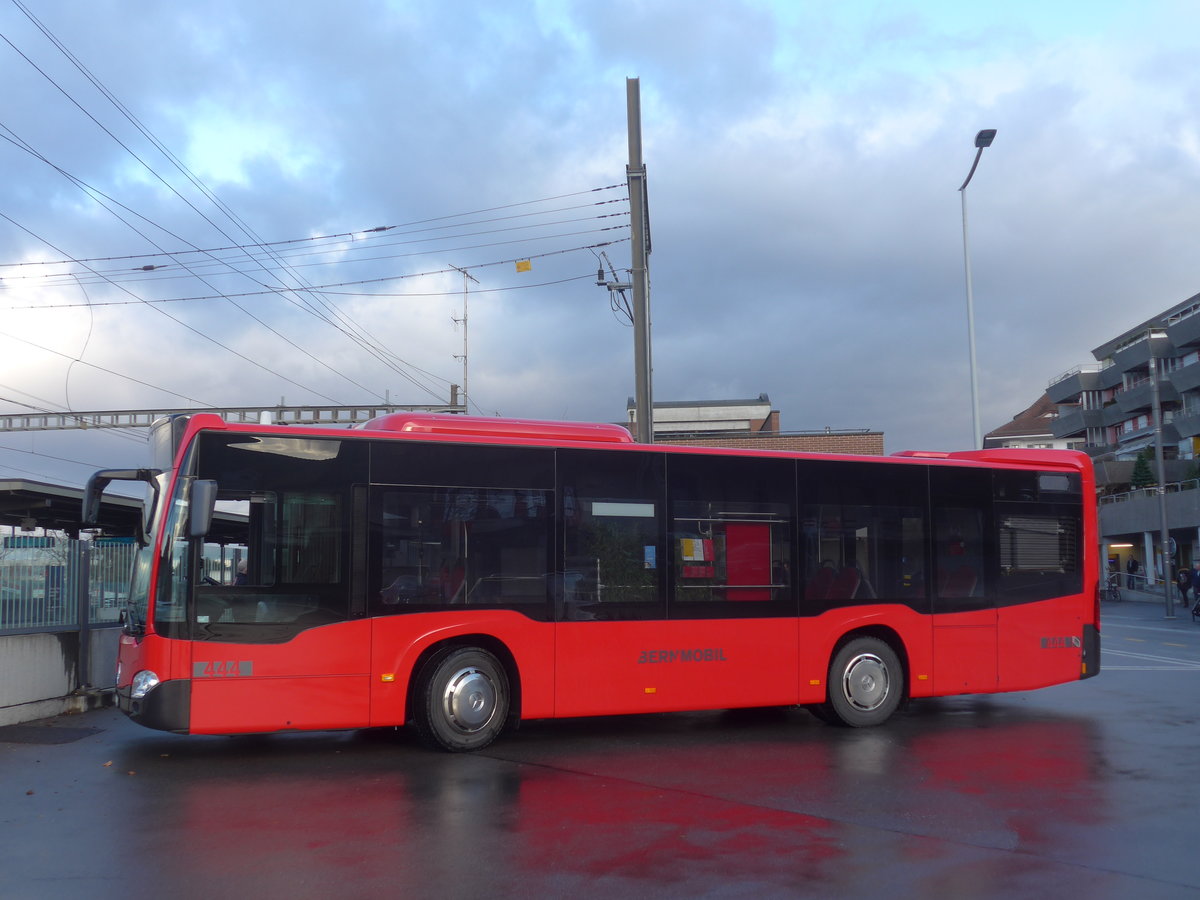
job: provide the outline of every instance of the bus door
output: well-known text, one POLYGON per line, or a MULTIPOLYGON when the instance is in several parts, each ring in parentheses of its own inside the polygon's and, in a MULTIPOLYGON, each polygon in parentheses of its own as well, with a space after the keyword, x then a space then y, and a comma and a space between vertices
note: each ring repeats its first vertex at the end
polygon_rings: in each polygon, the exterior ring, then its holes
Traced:
POLYGON ((997 611, 993 592, 989 584, 985 534, 987 522, 984 510, 976 506, 937 506, 934 510, 933 553, 933 689, 935 694, 996 691, 997 687, 997 611))
POLYGON ((1080 474, 1069 472, 1006 471, 996 473, 996 529, 999 549, 997 587, 999 606, 1000 677, 1005 690, 1025 689, 1069 680, 1080 675, 1084 639, 1083 626, 1093 615, 1094 593, 1084 594, 1084 572, 1093 573, 1099 566, 1087 563, 1084 535, 1083 489, 1080 474))
POLYGON ((793 594, 787 575, 792 563, 791 468, 774 460, 753 461, 704 456, 669 456, 640 452, 562 451, 560 457, 563 582, 556 641, 556 716, 595 715, 797 703, 797 655, 798 635, 793 594))

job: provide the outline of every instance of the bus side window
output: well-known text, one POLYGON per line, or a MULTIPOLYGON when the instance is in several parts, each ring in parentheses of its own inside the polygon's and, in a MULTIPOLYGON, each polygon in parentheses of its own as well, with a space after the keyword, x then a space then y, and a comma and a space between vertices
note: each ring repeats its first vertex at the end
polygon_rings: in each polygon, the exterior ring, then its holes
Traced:
POLYGON ((332 584, 340 581, 343 513, 341 498, 333 493, 289 493, 284 495, 281 507, 280 538, 282 557, 280 580, 282 584, 332 584))
POLYGON ((921 603, 925 593, 925 532, 921 508, 904 506, 823 504, 806 507, 803 516, 805 582, 802 587, 805 605, 814 611, 844 605, 870 603, 875 601, 921 603))
POLYGON ((1000 605, 1011 605, 1079 593, 1083 590, 1082 525, 1079 500, 1082 496, 1081 479, 1074 472, 997 472, 994 479, 996 498, 994 513, 998 556, 997 597, 1000 605))
POLYGON ((935 612, 957 612, 983 608, 991 605, 985 586, 986 563, 984 548, 983 513, 977 509, 943 507, 935 510, 934 561, 937 578, 935 585, 935 612))
POLYGON ((202 583, 197 587, 196 620, 197 625, 317 625, 345 619, 347 613, 343 583, 342 535, 345 527, 342 497, 330 492, 263 492, 220 496, 220 508, 245 518, 246 525, 236 544, 205 544, 202 583))
POLYGON ((548 491, 525 489, 484 489, 472 487, 376 487, 371 503, 372 613, 386 615, 467 606, 517 609, 538 620, 548 615, 548 563, 552 501, 548 491))
POLYGON ((672 616, 685 614, 689 604, 698 604, 689 613, 699 617, 718 615, 738 617, 794 614, 794 605, 790 603, 791 523, 783 506, 770 504, 673 502, 674 517, 671 524, 671 545, 674 554, 672 616), (719 611, 713 610, 712 603, 730 603, 735 605, 719 611))
POLYGON ((605 620, 656 619, 665 617, 663 590, 667 561, 664 549, 663 459, 658 453, 562 450, 558 455, 564 551, 562 616, 568 620, 600 619, 605 620))
POLYGON ((740 459, 719 455, 668 455, 666 463, 671 560, 668 612, 671 618, 739 618, 795 615, 795 594, 792 579, 795 519, 795 467, 793 461, 781 459, 740 459))

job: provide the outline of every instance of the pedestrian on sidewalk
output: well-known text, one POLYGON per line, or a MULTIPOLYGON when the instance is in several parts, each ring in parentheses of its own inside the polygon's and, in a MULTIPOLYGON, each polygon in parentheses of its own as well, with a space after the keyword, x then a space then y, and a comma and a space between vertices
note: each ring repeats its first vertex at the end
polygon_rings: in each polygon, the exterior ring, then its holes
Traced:
POLYGON ((1126 567, 1127 577, 1126 586, 1131 589, 1135 587, 1135 581, 1139 568, 1139 564, 1136 558, 1131 556, 1128 561, 1126 567))
POLYGON ((1176 574, 1175 580, 1181 596, 1181 603, 1186 604, 1188 601, 1188 592, 1191 588, 1193 579, 1191 570, 1185 566, 1180 568, 1176 574))
POLYGON ((1193 564, 1192 579, 1193 600, 1196 606, 1200 606, 1200 560, 1193 564))

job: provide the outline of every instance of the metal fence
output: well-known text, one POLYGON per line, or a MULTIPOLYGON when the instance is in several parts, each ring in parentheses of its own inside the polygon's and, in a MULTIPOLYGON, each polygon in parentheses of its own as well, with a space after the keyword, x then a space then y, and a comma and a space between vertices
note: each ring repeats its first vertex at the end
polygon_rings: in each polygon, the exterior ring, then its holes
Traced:
POLYGON ((115 624, 127 596, 136 546, 131 543, 65 539, 49 536, 5 536, 0 546, 0 634, 33 631, 71 630, 97 625, 115 624))

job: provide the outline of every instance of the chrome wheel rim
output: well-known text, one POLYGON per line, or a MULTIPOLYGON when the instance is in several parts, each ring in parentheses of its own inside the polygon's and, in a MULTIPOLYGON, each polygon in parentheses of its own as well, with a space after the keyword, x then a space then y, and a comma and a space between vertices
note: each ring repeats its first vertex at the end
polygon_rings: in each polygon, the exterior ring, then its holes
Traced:
POLYGON ((471 734, 479 731, 488 725, 496 711, 497 695, 495 684, 487 674, 477 667, 467 667, 457 671, 448 679, 442 699, 442 706, 447 722, 457 731, 464 734, 471 734))
POLYGON ((870 711, 877 708, 886 701, 890 690, 890 677, 887 667, 879 656, 872 653, 860 653, 852 658, 846 666, 842 681, 843 695, 852 706, 861 711, 870 711))

